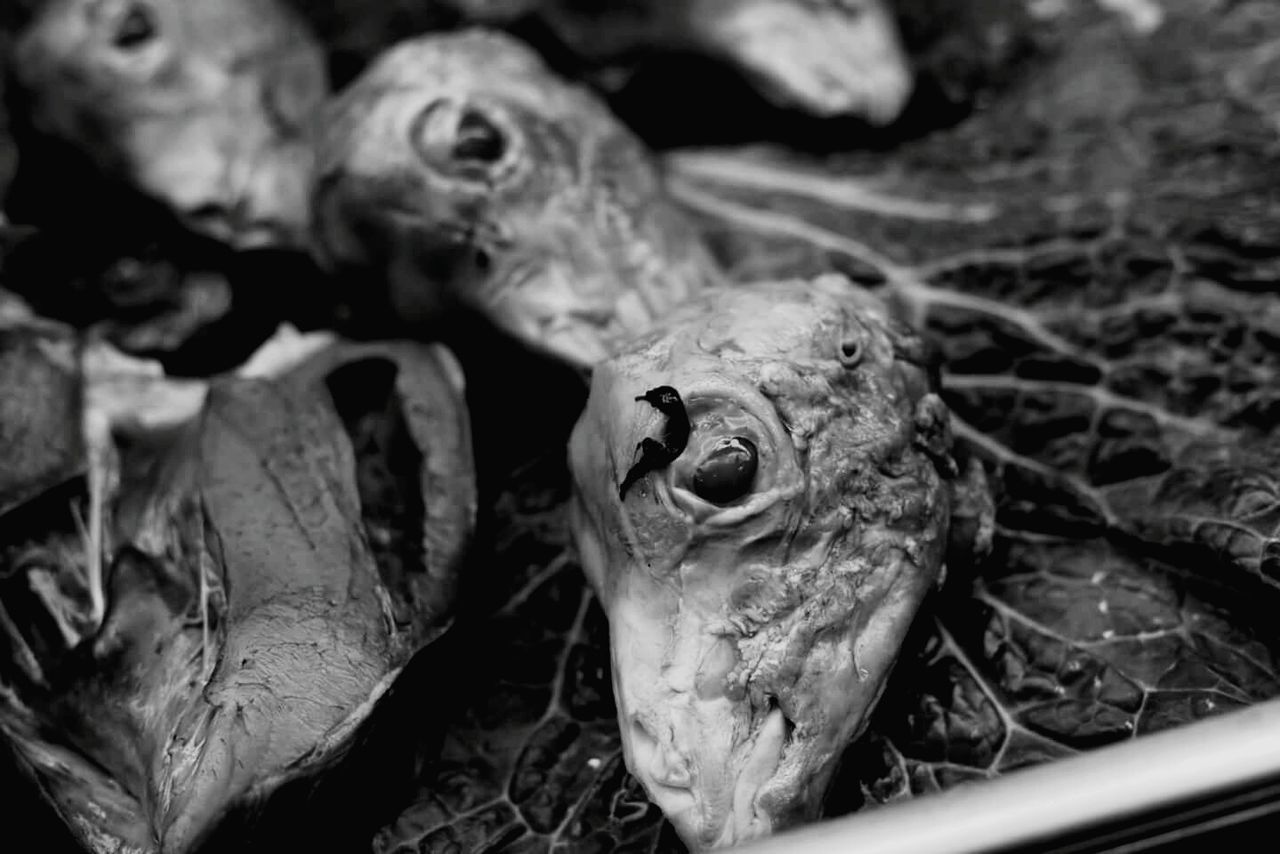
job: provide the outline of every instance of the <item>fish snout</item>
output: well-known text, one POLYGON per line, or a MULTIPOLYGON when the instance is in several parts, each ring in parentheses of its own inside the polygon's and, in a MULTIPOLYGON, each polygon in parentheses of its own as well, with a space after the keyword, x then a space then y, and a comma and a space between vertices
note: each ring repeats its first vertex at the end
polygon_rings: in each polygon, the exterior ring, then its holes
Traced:
POLYGON ((304 151, 293 155, 283 152, 253 155, 246 152, 240 164, 232 162, 206 173, 206 181, 165 182, 157 189, 185 225, 193 231, 242 250, 269 247, 293 247, 302 246, 307 223, 307 161, 304 151))
POLYGON ((672 715, 670 709, 648 709, 632 715, 624 725, 624 745, 630 770, 642 782, 650 798, 662 809, 687 845, 694 851, 725 847, 769 834, 774 828, 773 818, 759 803, 779 767, 791 731, 783 712, 775 705, 753 721, 745 702, 735 703, 723 698, 717 701, 694 700, 672 715))
POLYGON ((627 766, 670 820, 692 851, 722 847, 765 835, 773 830, 773 819, 759 810, 760 795, 777 775, 792 729, 779 704, 767 695, 741 689, 740 681, 734 674, 739 662, 734 640, 686 620, 680 629, 665 635, 645 613, 623 606, 612 613, 615 689, 627 766))
POLYGON ((680 752, 676 747, 669 730, 664 738, 654 726, 646 723, 640 715, 632 715, 630 727, 630 744, 633 763, 640 774, 659 788, 690 792, 693 782, 692 764, 688 756, 680 752))

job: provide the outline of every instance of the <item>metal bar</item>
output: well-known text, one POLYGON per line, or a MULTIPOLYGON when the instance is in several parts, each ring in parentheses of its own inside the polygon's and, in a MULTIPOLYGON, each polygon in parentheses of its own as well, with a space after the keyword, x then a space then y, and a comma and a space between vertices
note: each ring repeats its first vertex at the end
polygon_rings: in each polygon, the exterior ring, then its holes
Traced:
POLYGON ((1280 699, 1258 705, 978 783, 785 832, 741 847, 750 854, 976 854, 1036 845, 1043 851, 1047 841, 1080 835, 1168 811, 1181 805, 1201 804, 1268 780, 1280 780, 1280 699))

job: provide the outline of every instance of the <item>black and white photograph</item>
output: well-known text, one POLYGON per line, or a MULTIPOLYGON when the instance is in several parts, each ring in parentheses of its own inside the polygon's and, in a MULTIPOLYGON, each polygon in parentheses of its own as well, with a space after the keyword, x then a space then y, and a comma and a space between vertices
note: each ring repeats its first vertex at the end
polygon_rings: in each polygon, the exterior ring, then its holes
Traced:
POLYGON ((1121 854, 1275 852, 1280 838, 1280 2, 1276 0, 0 0, 0 786, 1 850, 15 854, 1121 854))

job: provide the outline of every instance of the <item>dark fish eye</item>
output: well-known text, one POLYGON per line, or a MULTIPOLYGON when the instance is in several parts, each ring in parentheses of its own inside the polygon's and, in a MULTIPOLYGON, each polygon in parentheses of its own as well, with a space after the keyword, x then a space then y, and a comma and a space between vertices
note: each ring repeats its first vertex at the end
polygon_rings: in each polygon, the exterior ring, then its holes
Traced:
POLYGON ((720 439, 698 465, 694 473, 692 483, 694 494, 711 503, 721 505, 729 504, 750 492, 753 486, 758 464, 758 452, 753 442, 743 437, 730 437, 720 439))
POLYGON ((453 147, 453 156, 461 160, 468 160, 492 163, 501 159, 507 147, 502 132, 480 113, 467 108, 463 113, 458 123, 456 140, 453 147))
POLYGON ((157 33, 157 27, 153 12, 148 6, 132 3, 121 20, 113 36, 113 45, 120 50, 130 50, 140 47, 153 39, 157 33))
POLYGON ((510 143, 505 132, 486 111, 451 98, 442 98, 428 104, 416 118, 411 128, 412 143, 427 165, 443 174, 469 180, 485 180, 492 175, 508 151, 510 143))

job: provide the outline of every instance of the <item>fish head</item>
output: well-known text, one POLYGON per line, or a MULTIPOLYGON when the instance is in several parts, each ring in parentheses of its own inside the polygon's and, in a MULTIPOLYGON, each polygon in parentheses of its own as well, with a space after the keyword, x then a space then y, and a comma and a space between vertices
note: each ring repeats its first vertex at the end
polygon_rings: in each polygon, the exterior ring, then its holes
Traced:
POLYGON ((31 127, 39 134, 65 142, 88 157, 100 172, 133 186, 165 205, 189 229, 239 248, 303 243, 312 128, 316 112, 329 91, 323 53, 310 32, 283 4, 265 0, 51 0, 42 6, 16 44, 13 62, 15 79, 29 102, 31 127))
POLYGON ((582 366, 593 365, 713 276, 714 264, 685 219, 665 197, 658 169, 639 141, 592 94, 557 77, 530 48, 502 34, 473 30, 412 39, 389 50, 331 104, 323 121, 313 199, 313 238, 319 255, 335 267, 372 270, 389 278, 391 307, 398 317, 416 325, 436 321, 451 307, 465 306, 530 346, 582 366))
POLYGON ((867 722, 914 616, 940 572, 947 538, 953 473, 947 410, 933 391, 922 339, 892 319, 880 300, 837 275, 814 280, 745 285, 692 301, 594 372, 588 404, 573 433, 569 452, 574 488, 571 523, 585 571, 609 615, 615 692, 627 764, 693 850, 733 845, 816 815, 841 753, 867 722), (677 390, 690 426, 684 446, 669 464, 638 479, 621 499, 617 487, 647 440, 672 435, 671 418, 642 397, 659 386, 677 390))

